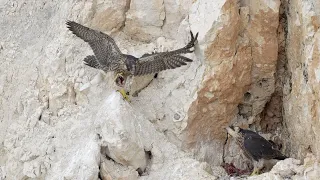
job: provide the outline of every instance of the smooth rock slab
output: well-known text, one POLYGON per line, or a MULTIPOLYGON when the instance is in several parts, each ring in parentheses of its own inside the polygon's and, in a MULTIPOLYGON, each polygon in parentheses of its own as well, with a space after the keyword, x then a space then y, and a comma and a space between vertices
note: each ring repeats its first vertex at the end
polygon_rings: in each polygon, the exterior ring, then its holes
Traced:
POLYGON ((115 92, 109 96, 101 107, 97 114, 95 123, 97 124, 98 131, 102 138, 102 146, 106 146, 107 150, 106 154, 115 161, 123 165, 128 166, 132 166, 136 169, 140 168, 143 171, 146 167, 147 161, 146 156, 143 145, 137 133, 135 133, 139 131, 137 126, 135 126, 139 124, 136 121, 137 116, 133 113, 129 104, 123 100, 119 93, 115 92))

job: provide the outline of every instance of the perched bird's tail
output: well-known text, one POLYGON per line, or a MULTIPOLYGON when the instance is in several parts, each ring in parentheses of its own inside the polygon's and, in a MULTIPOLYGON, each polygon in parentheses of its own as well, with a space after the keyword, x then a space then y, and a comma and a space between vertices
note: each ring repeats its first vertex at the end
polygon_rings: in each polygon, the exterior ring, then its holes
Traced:
POLYGON ((96 57, 94 55, 90 55, 86 57, 85 57, 84 61, 83 59, 85 65, 98 69, 99 69, 99 62, 98 64, 96 57))

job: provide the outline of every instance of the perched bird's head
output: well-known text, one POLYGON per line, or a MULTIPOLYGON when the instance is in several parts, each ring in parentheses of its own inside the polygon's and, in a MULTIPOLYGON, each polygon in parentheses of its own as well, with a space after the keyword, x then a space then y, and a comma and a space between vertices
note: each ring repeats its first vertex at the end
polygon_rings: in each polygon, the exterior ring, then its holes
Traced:
POLYGON ((239 127, 237 126, 228 126, 230 127, 226 127, 226 129, 229 135, 230 134, 232 137, 237 138, 242 137, 244 134, 243 130, 239 127))

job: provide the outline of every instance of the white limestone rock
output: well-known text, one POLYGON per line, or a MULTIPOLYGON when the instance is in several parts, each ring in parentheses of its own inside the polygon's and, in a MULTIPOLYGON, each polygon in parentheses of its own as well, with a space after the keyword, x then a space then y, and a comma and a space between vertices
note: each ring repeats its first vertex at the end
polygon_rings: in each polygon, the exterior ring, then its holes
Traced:
POLYGON ((97 0, 92 8, 92 17, 91 24, 93 28, 98 28, 103 31, 113 32, 117 31, 124 26, 124 25, 126 18, 126 13, 130 5, 130 0, 107 0, 109 1, 102 0, 97 0))
POLYGON ((299 173, 302 173, 300 172, 299 171, 299 165, 301 165, 301 164, 300 160, 297 160, 292 158, 288 158, 275 165, 270 172, 271 173, 278 174, 282 177, 289 177, 299 173))
POLYGON ((166 15, 164 7, 164 3, 163 0, 143 0, 145 1, 139 0, 131 0, 130 7, 130 8, 127 13, 125 27, 125 32, 131 36, 132 38, 147 41, 147 40, 151 40, 151 38, 155 36, 159 36, 161 33, 161 27, 163 26, 166 15))
POLYGON ((304 164, 301 164, 301 161, 296 159, 290 158, 280 161, 274 166, 270 172, 267 172, 257 176, 251 176, 244 179, 256 180, 260 180, 279 179, 279 180, 292 179, 296 180, 303 179, 314 180, 319 179, 320 175, 319 163, 318 163, 313 155, 309 154, 308 154, 307 158, 304 159, 304 164))
MULTIPOLYGON (((107 178, 121 177, 135 179, 213 179, 226 177, 224 170, 219 167, 195 160, 193 154, 182 151, 181 133, 187 127, 188 112, 190 105, 198 95, 197 92, 201 84, 206 66, 204 63, 205 51, 215 38, 218 31, 217 20, 224 25, 226 14, 221 15, 222 9, 226 2, 232 4, 230 0, 211 1, 207 0, 138 0, 56 1, 19 1, 1 0, 0 8, 0 62, 0 179, 97 179, 103 170, 115 172, 106 175, 107 178), (131 100, 131 104, 124 102, 115 90, 112 73, 105 74, 82 64, 83 58, 93 53, 88 44, 73 35, 67 29, 64 22, 69 19, 102 31, 110 33, 123 51, 138 56, 155 51, 165 51, 183 47, 189 40, 189 30, 199 33, 199 43, 194 54, 185 55, 195 60, 188 65, 177 69, 162 72, 149 84, 149 80, 136 81, 135 86, 150 84, 131 100), (143 171, 144 176, 138 177, 137 168, 143 171), (110 150, 104 154, 100 151, 106 147, 110 150), (151 159, 146 155, 145 150, 152 153, 151 159), (111 157, 114 161, 105 159, 104 155, 111 157), (148 44, 141 41, 151 41, 148 44)), ((307 93, 309 98, 304 98, 303 78, 297 78, 304 73, 300 70, 293 72, 293 93, 285 103, 285 111, 293 114, 285 119, 293 120, 287 122, 294 139, 297 144, 308 137, 301 149, 306 149, 311 144, 312 151, 319 155, 317 140, 319 135, 316 120, 310 125, 309 118, 300 118, 307 114, 317 114, 315 109, 302 109, 296 104, 317 103, 311 91, 307 93), (301 124, 292 124, 303 119, 301 124)), ((299 16, 293 13, 291 18, 295 28, 303 28, 301 32, 308 33, 307 38, 304 42, 311 51, 303 51, 305 55, 313 55, 309 71, 309 82, 319 82, 318 63, 318 52, 317 47, 319 36, 317 15, 319 7, 309 12, 310 3, 320 6, 315 0, 308 1, 292 1, 291 5, 301 9, 299 16), (300 22, 299 18, 305 14, 309 15, 300 22)), ((304 178, 316 180, 319 176, 319 164, 310 157, 301 166, 292 161, 280 161, 271 172, 258 176, 268 178, 282 178, 288 176, 294 179, 304 178)), ((221 160, 221 154, 217 151, 223 147, 215 144, 207 145, 208 151, 202 150, 203 154, 210 151, 213 156, 208 156, 208 160, 221 160)), ((292 40, 290 52, 302 53, 295 47, 301 38, 293 32, 290 36, 292 40)), ((291 59, 308 59, 290 57, 290 69, 295 70, 296 64, 291 59)), ((279 2, 275 0, 267 5, 274 11, 279 2)), ((319 91, 317 83, 309 83, 312 87, 315 93, 319 91)), ((249 57, 245 53, 236 61, 242 62, 244 57, 249 57)), ((233 69, 240 68, 236 63, 225 63, 233 65, 233 69)), ((222 64, 223 58, 210 64, 222 64)), ((246 63, 242 63, 239 72, 248 72, 242 68, 246 63)), ((303 156, 303 151, 299 150, 296 154, 303 156)), ((239 22, 230 20, 232 25, 239 22)), ((245 40, 238 43, 246 44, 245 40)), ((242 54, 239 50, 235 54, 242 54)), ((217 50, 212 48, 209 52, 217 50)), ((238 34, 234 38, 239 39, 238 34)))
POLYGON ((137 171, 131 167, 129 167, 123 166, 111 160, 107 160, 107 159, 102 157, 102 161, 100 167, 100 175, 102 179, 103 180, 121 179, 132 180, 137 180, 139 175, 137 171))
POLYGON ((139 131, 143 131, 141 130, 138 125, 143 122, 137 122, 138 115, 135 114, 130 105, 123 101, 120 93, 114 92, 108 97, 97 113, 96 120, 95 124, 99 134, 102 138, 102 146, 105 146, 107 149, 107 155, 115 161, 123 165, 127 166, 131 166, 135 169, 139 168, 143 171, 145 170, 147 163, 147 159, 141 139, 139 131))
POLYGON ((101 137, 101 146, 106 148, 106 154, 116 162, 120 164, 144 171, 146 167, 148 176, 143 177, 147 179, 178 178, 185 178, 197 174, 202 174, 199 177, 206 179, 213 179, 214 177, 204 170, 207 167, 202 165, 182 152, 175 146, 167 141, 165 136, 156 130, 152 124, 147 120, 145 116, 138 111, 136 107, 123 100, 119 93, 114 92, 107 98, 105 102, 98 111, 96 117, 95 125, 97 132, 101 137), (152 155, 152 159, 149 159, 145 151, 149 151, 152 155), (166 177, 159 176, 166 173, 166 177), (177 169, 172 171, 172 168, 176 168, 177 169), (182 172, 177 174, 175 171, 182 172), (147 166, 147 162, 149 162, 148 167, 147 166))

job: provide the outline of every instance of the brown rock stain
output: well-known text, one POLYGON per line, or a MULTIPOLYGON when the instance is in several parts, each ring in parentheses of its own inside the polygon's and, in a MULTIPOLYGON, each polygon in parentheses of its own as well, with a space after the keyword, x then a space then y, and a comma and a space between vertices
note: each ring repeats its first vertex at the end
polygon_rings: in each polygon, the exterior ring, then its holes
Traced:
MULTIPOLYGON (((258 83, 263 78, 267 78, 272 79, 267 82, 271 84, 265 96, 271 96, 274 89, 274 75, 276 67, 278 52, 277 30, 279 23, 279 15, 277 11, 269 9, 266 11, 259 10, 261 7, 255 7, 258 11, 249 10, 252 7, 239 7, 237 1, 227 0, 223 6, 221 14, 216 26, 209 33, 216 34, 214 40, 210 43, 205 51, 205 60, 207 65, 202 84, 202 88, 198 90, 197 98, 191 105, 188 112, 188 124, 185 130, 185 134, 184 145, 197 151, 213 144, 222 148, 226 135, 225 127, 229 125, 231 121, 237 117, 238 110, 238 106, 243 100, 244 94, 251 88, 253 83, 258 83)), ((210 157, 209 152, 205 152, 205 156, 210 157)), ((219 164, 218 160, 214 160, 213 164, 219 164)), ((214 147, 218 151, 221 149, 214 147)), ((223 152, 213 152, 218 154, 223 152)), ((262 92, 266 91, 260 88, 262 92)))
POLYGON ((320 25, 320 17, 318 16, 312 16, 311 19, 311 21, 315 31, 317 31, 319 29, 320 25))
POLYGON ((255 64, 264 64, 264 66, 259 67, 259 71, 266 72, 270 72, 274 71, 277 59, 278 51, 278 42, 276 34, 277 34, 277 30, 279 23, 279 16, 271 10, 265 11, 260 10, 257 14, 254 14, 251 22, 248 28, 248 33, 250 37, 252 49, 253 55, 252 53, 253 59, 255 64))
POLYGON ((230 120, 236 113, 237 105, 241 100, 250 83, 251 55, 250 57, 251 50, 247 43, 241 43, 241 38, 239 38, 240 30, 240 17, 238 13, 238 8, 234 1, 227 1, 222 9, 225 17, 224 21, 225 23, 220 30, 218 30, 216 39, 210 45, 205 52, 206 58, 206 62, 211 65, 206 71, 207 73, 204 78, 203 85, 203 89, 199 90, 197 100, 193 102, 188 112, 189 116, 188 125, 186 129, 187 135, 187 144, 193 146, 198 142, 202 141, 207 142, 215 139, 220 141, 224 138, 226 134, 224 129, 230 120), (219 64, 214 66, 213 64, 219 64))

